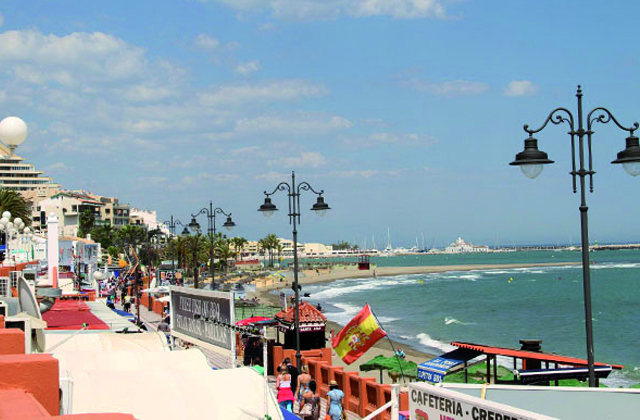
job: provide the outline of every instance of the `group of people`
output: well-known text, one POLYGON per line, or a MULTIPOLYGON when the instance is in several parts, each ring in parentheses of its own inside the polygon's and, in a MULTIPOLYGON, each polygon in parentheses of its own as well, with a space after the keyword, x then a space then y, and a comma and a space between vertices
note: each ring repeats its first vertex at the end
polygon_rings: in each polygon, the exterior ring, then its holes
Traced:
MULTIPOLYGON (((277 369, 278 374, 276 383, 278 404, 283 408, 293 413, 294 401, 298 402, 298 410, 297 414, 302 418, 308 420, 319 420, 320 416, 321 402, 321 398, 318 392, 317 383, 311 376, 307 365, 302 365, 300 373, 296 367, 292 365, 289 358, 286 358, 277 369)), ((327 394, 327 409, 326 420, 342 420, 346 418, 344 413, 343 404, 344 393, 340 390, 336 381, 332 380, 329 384, 330 391, 327 394)))

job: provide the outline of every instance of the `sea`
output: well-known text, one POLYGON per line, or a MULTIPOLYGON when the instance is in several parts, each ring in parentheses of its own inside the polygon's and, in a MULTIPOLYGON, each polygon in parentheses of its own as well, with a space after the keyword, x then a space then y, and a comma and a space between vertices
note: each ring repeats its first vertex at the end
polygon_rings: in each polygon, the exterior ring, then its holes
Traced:
MULTIPOLYGON (((520 348, 519 339, 541 339, 543 351, 586 359, 586 342, 582 265, 561 265, 506 269, 494 269, 339 280, 331 283, 303 286, 302 293, 309 293, 308 302, 321 304, 328 319, 344 325, 368 302, 389 337, 419 350, 437 355, 453 349, 451 340, 503 347, 520 348)), ((640 250, 592 251, 590 252, 595 361, 626 365, 622 371, 614 371, 603 383, 609 386, 630 386, 640 382, 640 250)), ((413 266, 581 262, 580 251, 545 250, 497 253, 432 255, 426 254, 371 258, 378 267, 413 266)), ((512 369, 510 358, 503 363, 512 369)))

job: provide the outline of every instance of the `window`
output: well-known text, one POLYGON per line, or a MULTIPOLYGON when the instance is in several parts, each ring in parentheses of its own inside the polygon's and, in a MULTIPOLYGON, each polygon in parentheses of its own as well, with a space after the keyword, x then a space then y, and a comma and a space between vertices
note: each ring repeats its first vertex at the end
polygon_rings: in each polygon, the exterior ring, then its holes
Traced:
POLYGON ((105 213, 108 214, 110 214, 111 210, 107 208, 106 210, 105 208, 105 213))
POLYGON ((72 205, 72 211, 74 211, 74 212, 78 210, 78 206, 76 205, 72 205))

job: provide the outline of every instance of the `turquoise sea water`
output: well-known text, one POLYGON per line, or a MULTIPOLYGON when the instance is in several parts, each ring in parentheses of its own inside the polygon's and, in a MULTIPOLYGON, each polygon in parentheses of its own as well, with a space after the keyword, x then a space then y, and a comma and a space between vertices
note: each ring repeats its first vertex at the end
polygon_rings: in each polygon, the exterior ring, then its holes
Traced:
MULTIPOLYGON (((444 350, 453 349, 447 344, 453 340, 516 348, 520 347, 518 339, 530 338, 543 339, 542 350, 569 356, 586 358, 583 290, 581 265, 470 271, 343 280, 328 284, 304 286, 303 292, 310 293, 309 302, 322 304, 329 319, 343 324, 347 322, 368 302, 391 337, 425 351, 439 354, 444 350)), ((612 386, 629 385, 640 382, 640 327, 638 314, 640 309, 640 251, 601 251, 591 253, 592 302, 594 321, 595 361, 626 365, 624 371, 615 373, 605 382, 612 386)), ((379 267, 433 265, 580 262, 581 253, 568 251, 530 251, 524 252, 466 255, 429 255, 372 258, 379 267)))

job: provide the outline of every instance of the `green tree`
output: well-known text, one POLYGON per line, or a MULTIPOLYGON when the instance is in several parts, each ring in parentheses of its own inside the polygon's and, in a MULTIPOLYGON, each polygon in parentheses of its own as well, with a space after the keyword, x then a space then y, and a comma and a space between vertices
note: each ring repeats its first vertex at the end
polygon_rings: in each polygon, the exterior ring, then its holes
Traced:
POLYGON ((242 251, 244 247, 248 242, 247 238, 241 237, 235 237, 230 240, 235 250, 236 258, 237 259, 239 255, 241 260, 242 258, 242 251))
POLYGON ((90 233, 93 240, 101 244, 102 249, 107 249, 113 246, 116 242, 116 234, 114 228, 110 225, 101 225, 103 226, 98 226, 91 229, 90 233))
POLYGON ((4 189, 0 189, 0 214, 6 211, 10 211, 12 219, 19 217, 25 223, 26 227, 31 225, 31 203, 15 191, 4 189))
POLYGON ((127 225, 116 231, 116 241, 118 245, 122 248, 130 245, 137 249, 137 245, 146 240, 147 234, 146 230, 143 227, 134 225, 127 225))
POLYGON ((237 254, 232 250, 230 241, 227 241, 220 244, 220 246, 216 249, 218 258, 222 270, 225 274, 228 270, 228 260, 234 258, 237 254))
POLYGON ((185 255, 189 269, 193 272, 194 282, 194 287, 199 289, 199 284, 195 281, 196 277, 196 270, 199 270, 200 266, 209 259, 210 242, 206 236, 200 233, 196 233, 185 237, 187 251, 185 255))
POLYGON ((119 258, 119 251, 117 247, 115 246, 109 246, 107 249, 107 253, 114 258, 119 258))

